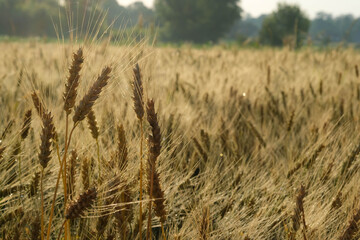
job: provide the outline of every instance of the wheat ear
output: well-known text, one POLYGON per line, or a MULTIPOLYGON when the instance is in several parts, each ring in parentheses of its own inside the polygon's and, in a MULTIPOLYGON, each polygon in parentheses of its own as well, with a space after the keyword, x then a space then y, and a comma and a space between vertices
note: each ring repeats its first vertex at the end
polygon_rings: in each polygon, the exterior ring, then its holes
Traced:
POLYGON ((27 138, 30 128, 30 125, 32 117, 32 113, 31 109, 27 111, 26 111, 23 122, 23 124, 21 132, 21 139, 23 140, 27 138))
POLYGON ((97 151, 98 165, 98 169, 99 173, 98 174, 100 178, 101 169, 100 154, 99 140, 98 142, 99 133, 99 129, 95 115, 95 113, 93 109, 91 109, 89 113, 87 115, 87 120, 89 129, 93 138, 95 139, 96 143, 97 151))
POLYGON ((294 214, 292 217, 293 225, 293 229, 295 232, 295 234, 300 227, 300 223, 302 219, 303 229, 303 234, 304 240, 307 240, 306 235, 306 230, 307 228, 305 220, 304 205, 303 207, 304 201, 304 199, 306 195, 305 187, 302 185, 301 185, 298 191, 298 193, 296 197, 296 206, 294 210, 294 214))
POLYGON ((109 75, 111 72, 111 68, 109 67, 105 67, 102 71, 101 75, 98 77, 84 97, 83 97, 78 106, 75 107, 75 112, 73 118, 73 120, 75 124, 83 120, 88 114, 91 110, 95 102, 98 98, 102 90, 107 84, 110 77, 109 75))
POLYGON ((360 208, 356 210, 355 211, 349 221, 345 230, 338 239, 341 240, 355 240, 355 235, 359 230, 360 212, 360 208))
POLYGON ((77 89, 79 85, 80 73, 84 59, 83 55, 83 51, 80 47, 77 52, 73 54, 73 59, 72 64, 69 70, 69 77, 68 75, 67 81, 65 85, 65 91, 63 95, 64 102, 64 106, 63 108, 68 116, 71 112, 72 108, 74 107, 77 95, 77 89))
MULTIPOLYGON (((155 198, 154 203, 154 207, 155 215, 159 217, 162 225, 162 232, 163 230, 163 224, 166 219, 166 213, 164 201, 165 201, 164 194, 161 188, 160 184, 160 180, 158 174, 156 170, 156 161, 160 154, 161 148, 161 133, 155 109, 153 100, 148 100, 146 109, 147 115, 147 120, 151 127, 151 133, 148 138, 148 170, 148 190, 150 197, 148 208, 148 218, 147 235, 147 239, 151 239, 151 219, 152 199, 155 198)), ((164 233, 163 235, 164 239, 165 239, 164 233)))
POLYGON ((142 160, 143 130, 143 122, 144 110, 143 93, 143 89, 142 78, 140 68, 138 64, 137 63, 133 69, 133 82, 132 86, 133 88, 133 97, 132 97, 134 104, 134 110, 136 114, 140 124, 140 158, 139 181, 139 190, 140 194, 139 199, 140 203, 139 204, 139 239, 142 239, 142 221, 143 214, 142 214, 143 184, 143 164, 142 160))
POLYGON ((118 138, 118 143, 116 155, 117 155, 118 164, 118 168, 122 171, 127 167, 128 163, 127 157, 128 153, 127 145, 126 140, 124 127, 121 123, 117 128, 118 138))
POLYGON ((66 207, 65 216, 65 220, 63 224, 60 229, 59 236, 58 234, 58 239, 60 239, 61 233, 64 226, 67 221, 68 220, 72 220, 80 217, 83 213, 85 211, 90 208, 96 199, 97 195, 97 191, 95 187, 92 187, 80 195, 76 200, 72 202, 66 207))

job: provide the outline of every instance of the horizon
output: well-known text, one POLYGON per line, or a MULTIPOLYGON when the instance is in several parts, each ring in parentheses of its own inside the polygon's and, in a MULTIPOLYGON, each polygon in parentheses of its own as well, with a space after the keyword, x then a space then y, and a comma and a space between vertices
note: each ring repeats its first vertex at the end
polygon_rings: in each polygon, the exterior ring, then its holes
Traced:
MULTIPOLYGON (((339 5, 337 0, 318 0, 315 2, 312 0, 265 0, 241 0, 241 6, 245 14, 249 14, 253 17, 258 17, 264 14, 269 14, 275 10, 278 3, 283 3, 298 4, 306 13, 311 19, 315 18, 317 13, 324 12, 336 17, 337 16, 345 15, 350 14, 356 17, 360 17, 360 1, 354 0, 348 0, 342 1, 342 5, 339 5)), ((139 1, 145 3, 143 4, 152 9, 154 0, 116 0, 121 5, 126 6, 132 3, 139 1)))

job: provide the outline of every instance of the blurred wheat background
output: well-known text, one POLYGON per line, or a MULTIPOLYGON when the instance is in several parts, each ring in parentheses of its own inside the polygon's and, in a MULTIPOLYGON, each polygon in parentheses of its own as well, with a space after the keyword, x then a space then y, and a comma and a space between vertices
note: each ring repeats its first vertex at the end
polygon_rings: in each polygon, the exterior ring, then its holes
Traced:
MULTIPOLYGON (((324 52, 315 52, 309 49, 298 51, 265 49, 257 51, 216 48, 198 50, 185 46, 181 48, 153 48, 139 44, 132 47, 103 46, 99 45, 83 46, 84 65, 81 70, 77 104, 105 65, 113 66, 110 79, 93 108, 98 128, 98 138, 94 139, 86 121, 81 121, 74 133, 70 147, 66 172, 72 200, 92 186, 97 188, 97 199, 69 223, 71 238, 91 239, 106 238, 126 239, 135 238, 139 233, 139 151, 141 136, 136 113, 133 109, 132 88, 134 63, 139 63, 143 84, 144 102, 154 99, 161 136, 161 150, 156 166, 164 194, 166 213, 164 224, 165 237, 171 239, 303 239, 358 239, 357 224, 359 216, 359 191, 358 187, 359 167, 359 111, 360 91, 358 65, 359 57, 353 50, 336 49, 324 52), (120 165, 120 159, 127 164, 120 165)), ((41 118, 33 106, 31 92, 35 90, 52 115, 57 134, 52 143, 49 164, 44 170, 43 183, 45 227, 48 225, 55 185, 60 167, 58 155, 62 157, 64 153, 65 123, 66 114, 63 110, 65 84, 72 61, 72 53, 78 52, 78 46, 35 43, 1 43, 1 102, 1 188, 0 195, 2 239, 36 239, 40 237, 41 193, 39 183, 41 168, 38 155, 42 129, 41 118), (31 121, 25 121, 27 110, 32 110, 31 121), (29 127, 28 135, 23 138, 23 128, 29 127)), ((64 187, 60 179, 50 237, 57 237, 64 219, 64 187)), ((145 136, 143 150, 144 171, 151 151, 148 147, 152 129, 144 117, 143 131, 145 136)), ((149 198, 145 177, 143 203, 143 237, 145 237, 149 198)), ((152 215, 152 238, 161 238, 160 218, 152 215)))
POLYGON ((64 36, 64 27, 54 24, 57 40, 0 41, 0 239, 202 239, 285 239, 289 240, 334 239, 344 240, 359 239, 360 206, 359 202, 360 152, 360 76, 358 51, 350 46, 316 49, 310 45, 299 48, 304 39, 296 34, 290 36, 290 43, 281 48, 240 48, 235 45, 222 44, 209 47, 196 47, 185 43, 179 46, 165 45, 157 46, 156 28, 144 29, 138 26, 112 34, 112 25, 103 28, 105 16, 94 12, 94 20, 84 28, 72 28, 71 14, 67 15, 68 29, 64 36))

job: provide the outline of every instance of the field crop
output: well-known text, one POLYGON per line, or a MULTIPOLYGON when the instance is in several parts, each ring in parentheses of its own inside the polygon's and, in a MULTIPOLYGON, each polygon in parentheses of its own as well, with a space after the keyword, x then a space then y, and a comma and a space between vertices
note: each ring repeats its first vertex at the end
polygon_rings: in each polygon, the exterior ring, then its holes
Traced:
POLYGON ((0 137, 0 239, 137 239, 224 239, 359 239, 360 201, 359 172, 360 134, 360 82, 359 71, 360 55, 352 49, 331 49, 321 52, 310 48, 294 51, 286 49, 267 49, 257 50, 216 47, 201 50, 185 46, 176 49, 171 47, 155 48, 142 44, 125 46, 117 46, 106 43, 86 45, 2 42, 0 46, 0 137))

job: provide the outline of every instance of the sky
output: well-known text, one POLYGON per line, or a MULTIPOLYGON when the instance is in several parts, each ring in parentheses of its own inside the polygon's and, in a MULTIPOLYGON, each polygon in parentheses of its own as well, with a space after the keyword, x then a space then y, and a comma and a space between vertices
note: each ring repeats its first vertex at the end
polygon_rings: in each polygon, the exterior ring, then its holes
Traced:
MULTIPOLYGON (((303 10, 307 13, 309 17, 314 18, 316 15, 316 13, 322 11, 337 16, 343 14, 352 14, 357 17, 360 17, 360 0, 341 0, 343 1, 335 0, 277 0, 241 0, 241 6, 245 12, 250 14, 255 17, 265 13, 269 13, 275 10, 278 2, 295 3, 299 4, 303 10)), ((138 0, 116 0, 122 5, 127 5, 138 0)), ((152 7, 153 0, 143 0, 144 4, 149 7, 152 7)))

